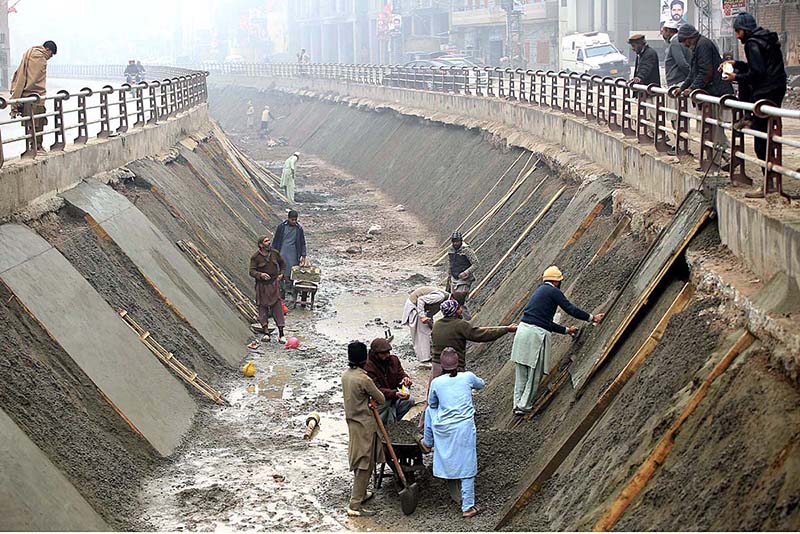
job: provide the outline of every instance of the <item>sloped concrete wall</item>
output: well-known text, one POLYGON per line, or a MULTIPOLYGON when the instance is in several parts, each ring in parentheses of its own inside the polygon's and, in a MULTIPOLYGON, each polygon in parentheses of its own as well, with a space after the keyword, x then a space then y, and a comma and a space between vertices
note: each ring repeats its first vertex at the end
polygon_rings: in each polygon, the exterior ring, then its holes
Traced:
POLYGON ((42 452, 17 426, 6 413, 0 410, 0 530, 7 531, 110 531, 108 526, 42 452))
POLYGON ((25 307, 92 380, 118 413, 163 456, 170 456, 192 423, 197 407, 183 386, 152 355, 112 309, 62 255, 42 238, 26 227, 14 224, 0 225, 0 278, 25 307))

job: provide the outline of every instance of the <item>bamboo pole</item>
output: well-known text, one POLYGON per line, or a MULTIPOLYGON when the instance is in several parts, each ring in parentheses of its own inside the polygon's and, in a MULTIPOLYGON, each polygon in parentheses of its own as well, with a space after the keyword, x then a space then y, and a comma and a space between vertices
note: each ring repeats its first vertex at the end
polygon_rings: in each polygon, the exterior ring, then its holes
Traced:
MULTIPOLYGON (((538 159, 536 164, 529 170, 521 180, 515 181, 511 188, 468 232, 464 234, 464 240, 469 239, 473 236, 501 209, 502 209, 514 194, 535 171, 538 164, 538 159)), ((448 254, 448 250, 445 250, 433 265, 440 265, 448 254)))
POLYGON ((502 229, 503 229, 508 222, 528 203, 533 196, 542 186, 550 176, 546 176, 542 180, 508 217, 499 225, 497 229, 488 236, 474 251, 477 252, 488 242, 502 229))
MULTIPOLYGON (((520 160, 524 156, 525 152, 523 151, 505 172, 500 177, 494 185, 484 196, 472 210, 457 227, 455 231, 461 231, 464 226, 467 222, 477 211, 489 197, 507 175, 520 160)), ((445 248, 449 241, 449 239, 443 242, 440 246, 440 248, 445 248)), ((529 164, 530 159, 528 161, 529 164)))
POLYGON ((655 474, 659 466, 663 464, 673 448, 676 437, 681 427, 692 414, 707 395, 710 388, 714 381, 725 372, 733 361, 744 351, 752 345, 756 338, 751 332, 745 331, 734 344, 704 380, 680 415, 665 434, 625 487, 620 492, 616 500, 601 518, 594 526, 592 530, 596 532, 605 532, 612 529, 630 505, 646 486, 655 474))
POLYGON ((568 187, 564 185, 554 196, 531 223, 522 233, 510 248, 474 290, 470 293, 469 298, 474 298, 478 293, 499 270, 503 264, 527 237, 536 225, 544 216, 568 187))

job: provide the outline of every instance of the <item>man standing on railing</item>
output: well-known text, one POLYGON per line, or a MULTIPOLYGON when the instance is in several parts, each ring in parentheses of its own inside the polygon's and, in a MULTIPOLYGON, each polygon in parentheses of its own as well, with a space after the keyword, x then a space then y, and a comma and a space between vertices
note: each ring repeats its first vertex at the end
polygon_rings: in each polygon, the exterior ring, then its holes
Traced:
MULTIPOLYGON (((700 89, 712 96, 720 97, 724 95, 733 93, 733 88, 731 83, 722 79, 719 69, 721 62, 720 53, 715 43, 709 39, 701 35, 695 27, 689 24, 684 24, 678 31, 678 41, 693 52, 689 77, 681 85, 682 95, 687 98, 693 90, 700 89)), ((723 128, 700 123, 701 130, 710 133, 713 127, 714 135, 715 152, 719 151, 722 160, 728 162, 728 157, 725 152, 730 146, 723 128)), ((722 108, 718 106, 711 106, 711 119, 722 120, 723 116, 722 108)), ((720 165, 726 167, 727 163, 720 165)))
MULTIPOLYGON (((660 73, 658 56, 656 51, 649 46, 646 42, 645 36, 641 34, 635 34, 629 38, 628 42, 631 48, 636 54, 636 59, 634 73, 633 77, 630 81, 631 84, 641 84, 647 86, 653 85, 660 86, 660 73)), ((655 123, 655 110, 649 107, 645 110, 648 121, 655 123)), ((652 98, 645 94, 643 102, 652 103, 652 98)), ((655 138, 655 126, 647 128, 655 138)))
MULTIPOLYGON (((11 98, 16 99, 29 97, 37 95, 43 98, 46 94, 47 61, 57 54, 57 45, 52 41, 48 40, 41 46, 35 46, 25 52, 18 68, 13 75, 11 86, 11 98)), ((35 115, 46 114, 46 108, 44 103, 29 103, 17 106, 12 109, 12 118, 21 115, 30 116, 31 112, 35 115)), ((33 124, 36 132, 42 132, 48 121, 46 117, 34 119, 33 124)), ((35 135, 37 152, 44 152, 42 144, 44 135, 35 135)))
MULTIPOLYGON (((782 103, 787 89, 787 77, 780 42, 777 34, 758 26, 754 17, 748 13, 740 13, 734 20, 733 25, 737 38, 743 45, 747 61, 731 61, 726 63, 732 64, 733 72, 726 75, 728 80, 738 82, 740 100, 753 103, 763 99, 769 100, 779 107, 782 103)), ((768 119, 755 116, 748 112, 743 119, 733 126, 737 129, 751 128, 763 132, 767 131, 768 119)), ((767 150, 767 141, 756 137, 754 141, 755 153, 760 160, 766 160, 767 150)), ((763 189, 760 188, 746 194, 751 198, 763 198, 763 189)))

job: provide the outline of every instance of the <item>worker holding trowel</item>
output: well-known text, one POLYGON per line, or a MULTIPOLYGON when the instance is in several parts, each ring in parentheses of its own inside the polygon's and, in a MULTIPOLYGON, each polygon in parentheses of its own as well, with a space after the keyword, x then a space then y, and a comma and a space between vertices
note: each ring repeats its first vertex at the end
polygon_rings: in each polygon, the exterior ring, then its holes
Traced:
POLYGON ((385 397, 386 401, 379 411, 382 420, 386 426, 392 425, 403 418, 414 405, 415 401, 408 389, 414 384, 411 378, 405 371, 399 359, 396 355, 391 354, 392 348, 390 341, 384 338, 376 338, 371 343, 367 361, 364 369, 385 397))
POLYGON ((362 504, 373 497, 373 493, 366 490, 377 462, 383 462, 383 448, 376 446, 380 443, 377 433, 377 425, 370 404, 383 405, 385 401, 384 396, 363 368, 368 358, 367 345, 357 341, 348 344, 348 369, 342 374, 342 381, 345 415, 349 433, 348 455, 350 468, 354 473, 354 483, 347 512, 348 517, 373 516, 374 512, 363 508, 362 504))
POLYGON ((524 311, 523 316, 513 343, 511 359, 516 365, 515 377, 513 414, 519 417, 531 412, 542 377, 549 373, 552 367, 550 359, 551 341, 551 332, 576 336, 579 329, 575 326, 566 327, 553 321, 558 307, 573 317, 595 324, 603 320, 604 314, 593 315, 572 304, 563 293, 560 288, 564 278, 558 266, 551 266, 543 273, 543 282, 532 294, 524 311))

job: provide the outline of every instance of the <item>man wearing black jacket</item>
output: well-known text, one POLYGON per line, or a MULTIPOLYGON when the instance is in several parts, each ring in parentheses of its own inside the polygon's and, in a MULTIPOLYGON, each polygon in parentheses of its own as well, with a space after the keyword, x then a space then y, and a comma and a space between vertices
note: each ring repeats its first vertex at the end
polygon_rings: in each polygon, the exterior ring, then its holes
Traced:
MULTIPOLYGON (((632 84, 640 84, 648 86, 653 85, 660 86, 660 76, 659 61, 657 52, 646 43, 645 36, 641 34, 637 34, 630 37, 628 42, 632 49, 636 54, 636 59, 634 73, 633 77, 630 82, 632 84)), ((646 116, 649 121, 654 122, 655 112, 654 108, 647 108, 646 116)), ((654 126, 647 129, 652 133, 655 132, 654 126)), ((645 101, 652 103, 650 98, 645 95, 645 101)))
MULTIPOLYGON (((753 103, 763 99, 768 100, 781 107, 787 88, 787 77, 780 42, 777 34, 760 27, 750 13, 740 13, 735 19, 733 25, 737 37, 743 45, 747 62, 739 61, 732 62, 734 72, 728 75, 729 80, 738 82, 740 100, 753 103)), ((744 119, 734 124, 737 129, 750 128, 763 132, 767 131, 768 119, 756 117, 749 112, 744 119)), ((757 157, 762 160, 766 160, 767 144, 766 140, 754 138, 754 146, 757 157)), ((747 193, 749 197, 763 197, 763 190, 759 189, 758 192, 747 193)))
MULTIPOLYGON (((720 97, 724 95, 733 93, 733 87, 730 81, 723 80, 719 68, 722 62, 719 51, 714 42, 701 35, 693 25, 685 24, 678 30, 678 39, 681 44, 692 51, 691 69, 689 75, 681 86, 683 95, 687 96, 694 90, 701 89, 710 95, 720 97)), ((705 130, 714 129, 714 142, 719 148, 722 159, 728 160, 724 150, 729 150, 730 146, 724 129, 710 125, 704 125, 705 130)), ((712 106, 712 119, 723 120, 722 108, 718 106, 712 106)))

